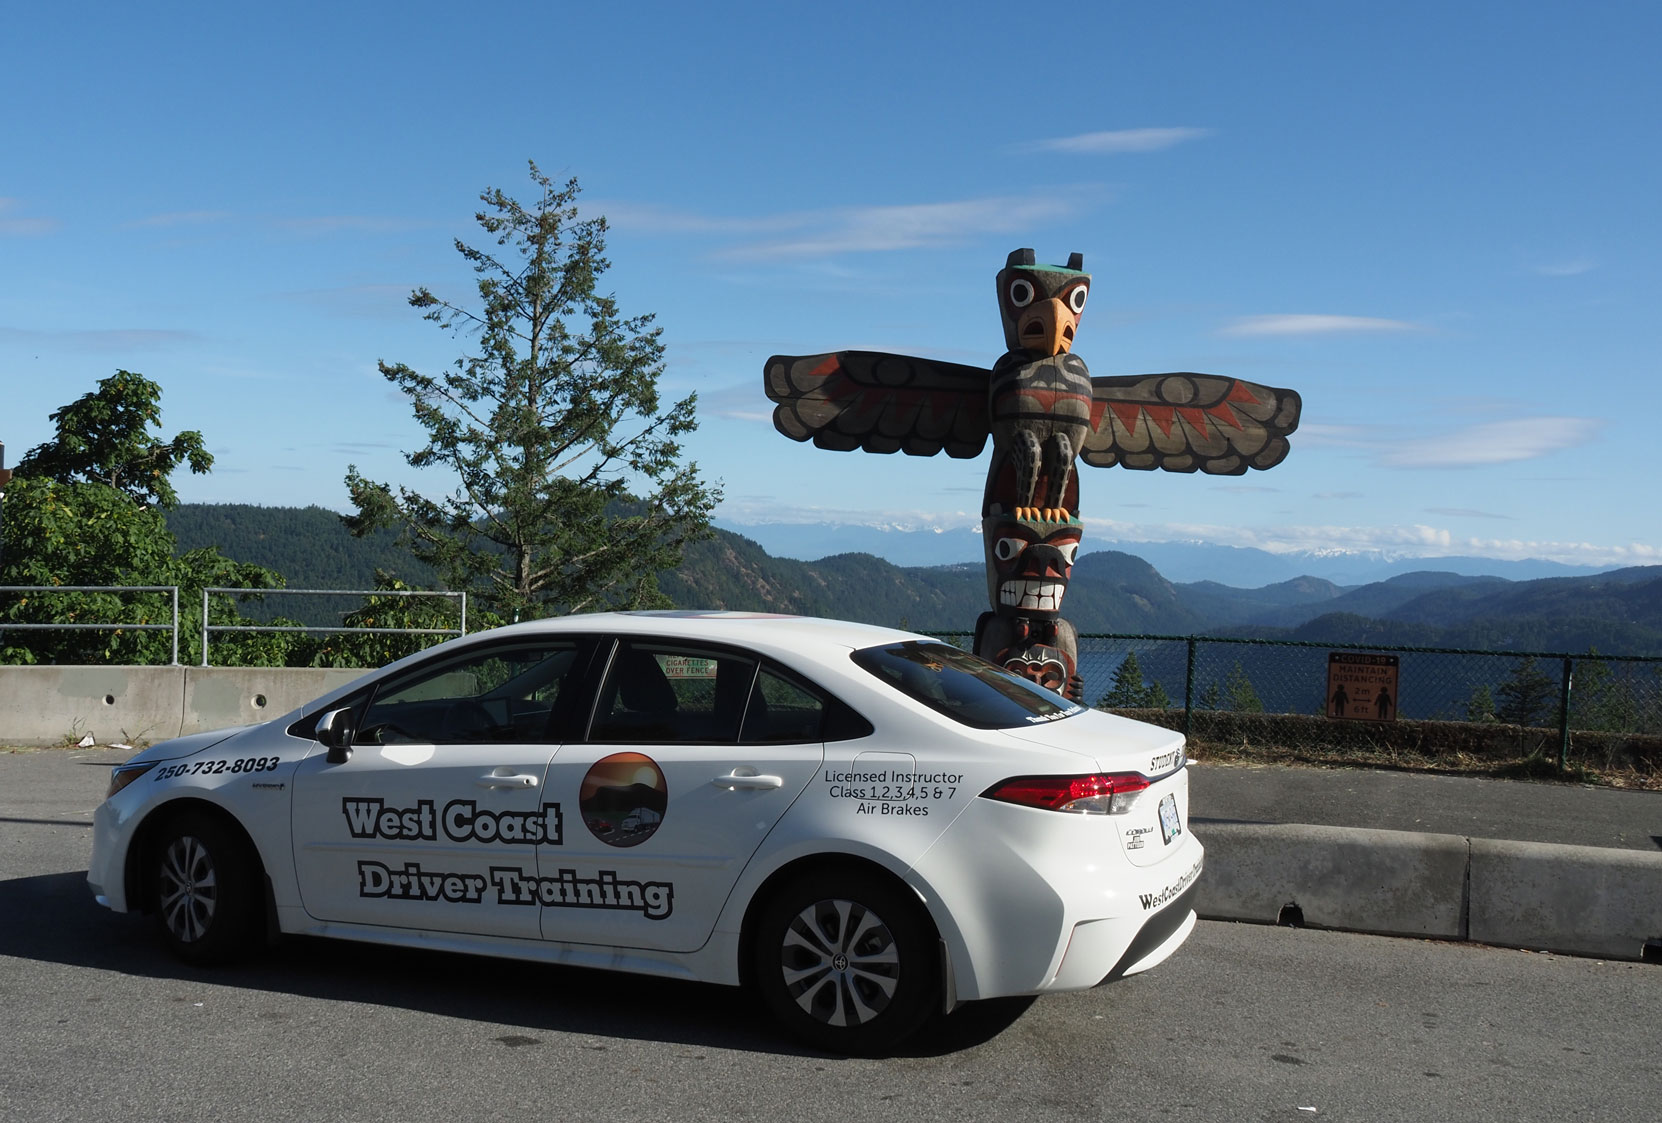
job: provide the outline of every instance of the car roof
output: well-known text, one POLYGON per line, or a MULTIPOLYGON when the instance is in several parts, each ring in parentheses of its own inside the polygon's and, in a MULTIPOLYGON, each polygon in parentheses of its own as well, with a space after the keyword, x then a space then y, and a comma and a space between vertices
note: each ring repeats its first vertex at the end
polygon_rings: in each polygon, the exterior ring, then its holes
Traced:
POLYGON ((497 630, 497 634, 521 633, 546 634, 585 632, 618 635, 644 635, 730 643, 763 650, 774 649, 798 652, 858 649, 886 643, 933 638, 902 630, 842 620, 760 612, 680 610, 661 610, 581 614, 530 621, 497 630))

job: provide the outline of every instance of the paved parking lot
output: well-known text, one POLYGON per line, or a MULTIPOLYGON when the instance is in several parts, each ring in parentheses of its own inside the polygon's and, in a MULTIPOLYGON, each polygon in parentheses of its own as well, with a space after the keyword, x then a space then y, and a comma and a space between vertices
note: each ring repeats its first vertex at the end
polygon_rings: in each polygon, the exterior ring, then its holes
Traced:
POLYGON ((83 883, 91 813, 117 752, 0 753, 0 1041, 0 1121, 258 1120, 262 1123, 327 1119, 441 1121, 553 1117, 618 1119, 820 1119, 841 1121, 872 1113, 925 1121, 1054 1118, 1472 1120, 1653 1120, 1662 1064, 1645 1042, 1662 1019, 1662 969, 1425 941, 1203 922, 1187 946, 1159 971, 1082 994, 974 1008, 906 1056, 873 1061, 816 1056, 778 1039, 742 996, 723 988, 314 940, 294 940, 242 967, 204 972, 173 962, 144 918, 115 916, 94 905, 83 883))

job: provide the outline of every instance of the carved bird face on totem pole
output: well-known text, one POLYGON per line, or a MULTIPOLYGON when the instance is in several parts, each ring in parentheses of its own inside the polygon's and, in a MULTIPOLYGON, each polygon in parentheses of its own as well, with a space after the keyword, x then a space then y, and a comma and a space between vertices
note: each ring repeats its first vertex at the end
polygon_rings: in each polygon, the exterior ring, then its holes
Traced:
POLYGON ((1091 276, 1083 271, 1083 254, 1072 253, 1067 267, 1038 266, 1032 249, 1013 251, 1005 268, 999 271, 996 283, 1007 351, 1027 350, 1047 358, 1070 352, 1087 299, 1091 276))

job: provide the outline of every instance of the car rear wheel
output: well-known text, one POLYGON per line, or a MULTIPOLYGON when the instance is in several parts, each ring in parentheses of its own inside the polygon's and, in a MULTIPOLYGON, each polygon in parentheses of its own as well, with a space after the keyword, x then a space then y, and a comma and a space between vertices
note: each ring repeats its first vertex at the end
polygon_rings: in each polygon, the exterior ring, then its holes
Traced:
POLYGON ((152 903, 170 948, 179 958, 196 963, 215 963, 230 960, 250 948, 260 915, 258 866, 246 843, 227 826, 205 815, 194 814, 181 817, 165 829, 154 851, 152 903))
POLYGON ((765 1005, 788 1030, 807 1043, 834 1052, 863 1054, 887 1050, 917 1031, 934 1011, 940 982, 933 930, 922 907, 906 890, 852 873, 820 873, 783 888, 761 912, 753 938, 754 982, 765 1005))

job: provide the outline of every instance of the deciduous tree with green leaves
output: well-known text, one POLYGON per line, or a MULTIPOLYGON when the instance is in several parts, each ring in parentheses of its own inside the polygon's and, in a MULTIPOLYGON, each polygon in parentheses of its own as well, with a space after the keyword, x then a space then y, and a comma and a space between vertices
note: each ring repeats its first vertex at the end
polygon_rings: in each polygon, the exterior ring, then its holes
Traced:
POLYGON ((665 351, 651 315, 624 317, 615 298, 597 287, 606 268, 604 217, 578 219, 576 179, 559 186, 530 164, 537 195, 528 208, 495 187, 484 191, 476 222, 495 241, 496 250, 454 243, 477 275, 478 308, 463 308, 419 287, 408 300, 435 324, 476 341, 444 374, 421 373, 402 363, 379 363, 381 374, 407 395, 428 442, 405 459, 413 468, 446 470, 456 484, 439 498, 367 479, 352 465, 345 480, 356 511, 345 522, 358 535, 383 527, 397 527, 415 556, 433 567, 450 590, 463 590, 505 619, 666 604, 655 575, 678 564, 684 544, 705 535, 718 491, 701 480, 696 465, 684 460, 680 440, 696 428, 694 394, 664 408, 657 395, 665 351))
POLYGON ((150 427, 160 425, 161 386, 139 374, 119 368, 114 375, 99 382, 96 389, 49 415, 56 428, 55 438, 30 450, 15 468, 18 476, 47 478, 63 483, 97 483, 121 492, 141 507, 173 508, 178 497, 169 479, 176 469, 187 464, 192 473, 206 474, 214 464, 199 432, 190 429, 166 441, 150 433, 150 427))
MULTIPOLYGON (((213 465, 200 434, 190 430, 165 441, 150 431, 161 422, 161 387, 143 376, 121 369, 93 391, 50 415, 57 431, 55 439, 34 448, 20 462, 5 494, 0 585, 33 586, 42 591, 0 595, 0 663, 160 663, 172 657, 172 639, 165 631, 74 629, 18 630, 5 624, 171 624, 173 603, 165 594, 52 592, 58 586, 180 586, 180 657, 187 662, 199 655, 200 590, 205 586, 256 588, 281 586, 282 577, 261 567, 229 560, 210 547, 177 555, 162 512, 178 502, 169 476, 183 465, 201 474, 213 465)), ((219 663, 246 660, 282 662, 281 645, 270 637, 229 642, 215 653, 219 663)), ((215 607, 215 623, 243 623, 231 604, 215 607)))

